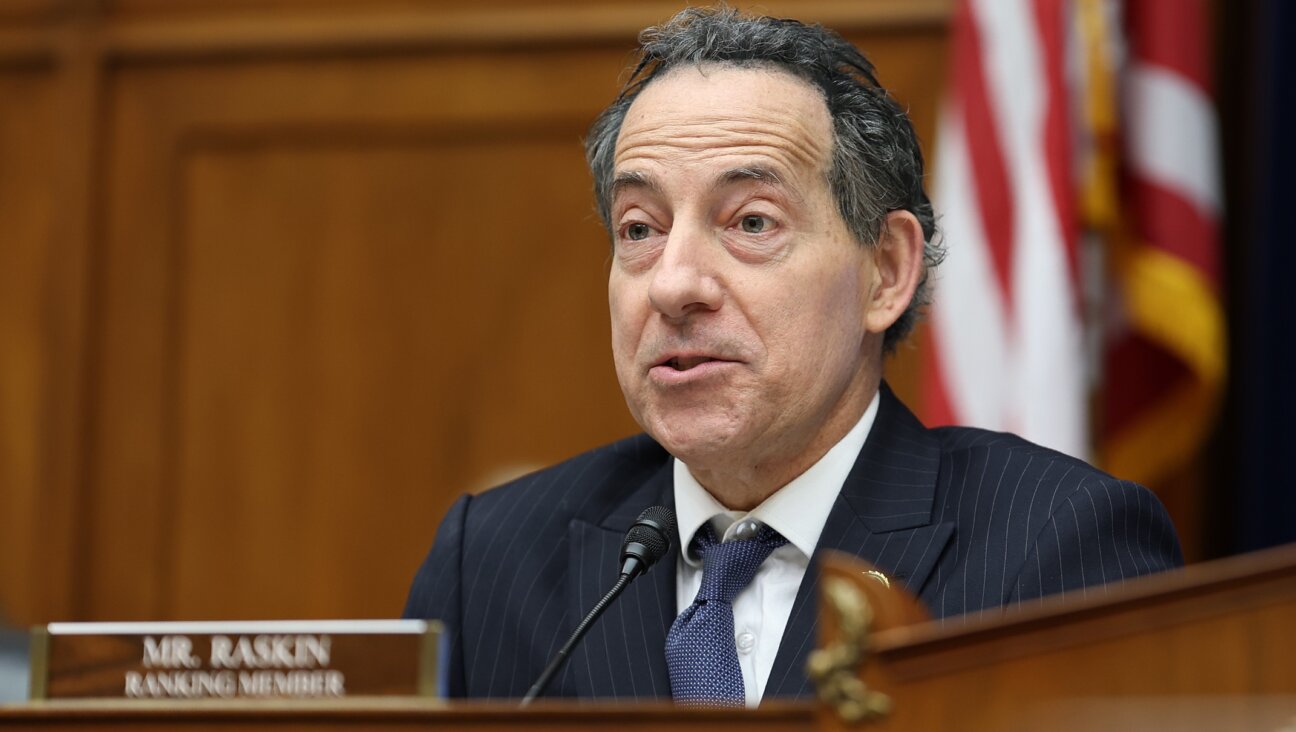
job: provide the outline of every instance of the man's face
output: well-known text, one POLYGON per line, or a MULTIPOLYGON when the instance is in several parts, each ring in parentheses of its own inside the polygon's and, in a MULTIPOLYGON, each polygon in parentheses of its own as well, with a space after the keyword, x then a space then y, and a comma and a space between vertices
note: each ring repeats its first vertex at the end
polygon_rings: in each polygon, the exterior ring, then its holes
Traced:
POLYGON ((832 151, 831 121, 823 99, 813 87, 783 71, 712 66, 678 68, 648 85, 629 109, 616 144, 611 222, 615 247, 609 280, 613 351, 618 377, 631 412, 642 427, 701 477, 711 471, 780 469, 803 461, 789 479, 809 466, 857 421, 873 395, 880 372, 880 333, 868 333, 864 320, 877 280, 873 250, 854 241, 837 209, 826 178, 832 151))

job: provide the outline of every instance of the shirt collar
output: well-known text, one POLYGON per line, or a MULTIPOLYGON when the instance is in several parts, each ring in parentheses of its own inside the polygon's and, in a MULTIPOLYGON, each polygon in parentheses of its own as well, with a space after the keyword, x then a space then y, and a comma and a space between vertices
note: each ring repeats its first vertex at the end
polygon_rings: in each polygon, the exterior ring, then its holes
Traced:
POLYGON ((831 509, 865 442, 875 419, 880 403, 877 393, 856 425, 816 463, 749 512, 731 511, 714 498, 692 475, 685 464, 677 458, 673 460, 674 495, 682 558, 690 564, 698 564, 686 551, 692 538, 705 522, 710 521, 716 534, 723 537, 731 525, 746 518, 758 520, 777 531, 808 558, 812 555, 831 509))

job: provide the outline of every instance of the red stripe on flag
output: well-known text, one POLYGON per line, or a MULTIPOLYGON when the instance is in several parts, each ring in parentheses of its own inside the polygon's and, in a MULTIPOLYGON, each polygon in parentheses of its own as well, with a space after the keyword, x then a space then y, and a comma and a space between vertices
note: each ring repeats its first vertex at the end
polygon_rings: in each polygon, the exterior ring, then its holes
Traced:
POLYGON ((1128 208, 1136 214, 1132 226, 1141 244, 1166 252, 1184 261, 1200 271, 1205 279, 1217 286, 1219 282, 1218 237, 1215 220, 1202 214, 1199 209, 1180 196, 1152 182, 1132 176, 1125 180, 1128 208))
POLYGON ((1127 27, 1131 56, 1149 64, 1164 67, 1184 77, 1207 92, 1212 88, 1206 48, 1207 38, 1205 23, 1206 9, 1200 0, 1137 0, 1126 3, 1127 27))
POLYGON ((963 113, 968 152, 976 188, 974 194, 998 284, 1008 315, 1013 312, 1012 269, 1014 234, 1013 199, 985 79, 979 32, 971 12, 969 0, 959 2, 953 27, 952 50, 955 63, 953 84, 960 100, 963 113))
POLYGON ((1071 167, 1070 97, 1067 91, 1064 64, 1065 50, 1063 4, 1060 0, 1034 0, 1035 19, 1043 56, 1047 96, 1044 126, 1044 154, 1059 231, 1062 238, 1078 308, 1080 307, 1079 267, 1077 259, 1076 198, 1071 167))
POLYGON ((1186 365, 1160 347, 1136 333, 1128 333, 1118 341, 1109 344, 1106 356, 1106 369, 1114 376, 1106 381, 1102 396, 1104 404, 1101 432, 1109 438, 1120 433, 1177 390, 1192 375, 1186 365))
POLYGON ((959 423, 949 396, 949 387, 946 382, 941 366, 941 353, 930 328, 921 330, 922 342, 920 352, 920 359, 922 421, 929 426, 953 425, 959 423))

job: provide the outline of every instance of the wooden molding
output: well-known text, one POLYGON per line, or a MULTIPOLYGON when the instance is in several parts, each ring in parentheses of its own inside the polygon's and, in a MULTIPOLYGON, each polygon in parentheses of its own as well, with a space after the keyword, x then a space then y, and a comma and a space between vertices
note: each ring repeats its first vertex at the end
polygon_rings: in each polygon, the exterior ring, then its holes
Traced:
MULTIPOLYGON (((120 22, 104 28, 104 53, 118 60, 148 61, 217 56, 309 55, 344 52, 394 52, 419 50, 542 46, 615 43, 630 47, 640 29, 661 21, 680 9, 679 2, 650 2, 596 6, 568 5, 478 10, 395 11, 363 15, 335 13, 276 18, 254 17, 210 17, 120 22)), ((822 23, 842 33, 945 27, 951 12, 951 0, 875 0, 871 2, 833 2, 775 3, 759 6, 765 13, 790 15, 822 23)))
POLYGON ((816 708, 811 704, 776 700, 761 705, 759 711, 724 709, 688 709, 661 702, 621 704, 591 702, 570 704, 547 700, 523 710, 509 702, 468 702, 449 705, 440 700, 390 698, 365 700, 341 700, 329 703, 276 700, 254 703, 130 703, 118 701, 67 701, 0 708, 0 724, 10 721, 55 729, 100 725, 147 729, 203 728, 214 729, 312 728, 317 729, 463 729, 492 730, 517 729, 603 729, 611 727, 629 732, 669 729, 685 732, 729 727, 771 732, 815 729, 816 708))
POLYGON ((1227 614, 1264 598, 1290 597, 1296 590, 1296 545, 1288 545, 1122 583, 1094 591, 1082 600, 1069 594, 1045 598, 1036 606, 1024 606, 1007 615, 999 609, 968 616, 965 622, 911 626, 880 632, 874 639, 876 653, 886 658, 898 672, 920 676, 931 672, 931 654, 942 653, 941 668, 978 667, 1003 659, 1035 654, 1056 648, 1082 645, 1094 639, 1093 623, 1101 625, 1103 635, 1136 635, 1158 628, 1227 614), (1151 605, 1160 609, 1155 616, 1143 612, 1151 605), (1058 626, 1069 628, 1069 632, 1057 633, 1058 626))
MULTIPOLYGON (((615 44, 631 48, 639 30, 668 18, 682 6, 676 1, 653 0, 637 3, 533 5, 524 7, 357 11, 326 11, 268 16, 211 11, 195 15, 121 18, 70 15, 62 19, 90 25, 104 59, 133 62, 158 62, 187 59, 317 55, 343 53, 384 53, 456 49, 486 49, 615 44)), ((843 34, 944 28, 952 12, 952 0, 873 0, 869 2, 816 0, 802 3, 776 2, 753 5, 755 11, 819 22, 843 34)), ((60 53, 56 27, 47 25, 0 30, 0 66, 53 65, 60 53)))
POLYGON ((51 68, 57 60, 58 50, 56 42, 49 31, 16 30, 2 30, 0 34, 0 68, 26 67, 51 68))

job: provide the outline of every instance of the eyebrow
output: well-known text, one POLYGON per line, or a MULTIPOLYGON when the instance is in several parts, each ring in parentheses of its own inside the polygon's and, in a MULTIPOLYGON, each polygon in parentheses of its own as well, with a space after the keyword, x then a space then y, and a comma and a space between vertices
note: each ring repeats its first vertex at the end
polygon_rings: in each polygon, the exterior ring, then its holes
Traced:
POLYGON ((637 171, 627 171, 616 174, 612 182, 610 199, 615 200, 619 194, 625 191, 635 189, 645 189, 660 194, 661 189, 657 182, 646 173, 637 171))
POLYGON ((788 185, 783 173, 778 169, 770 166, 760 165, 740 167, 728 170, 718 176, 714 188, 720 188, 730 185, 748 182, 773 188, 777 194, 797 203, 805 202, 802 194, 796 187, 788 185))
MULTIPOLYGON (((752 181, 771 184, 784 189, 784 179, 777 169, 766 166, 745 166, 725 171, 718 176, 713 188, 718 188, 735 183, 752 181)), ((645 189, 658 194, 662 192, 660 185, 649 174, 639 171, 624 171, 615 176, 611 185, 610 198, 614 199, 625 191, 635 189, 645 189)))
POLYGON ((775 168, 764 166, 746 166, 725 171, 718 177, 716 187, 740 182, 753 181, 771 183, 781 188, 785 186, 782 175, 775 168))

